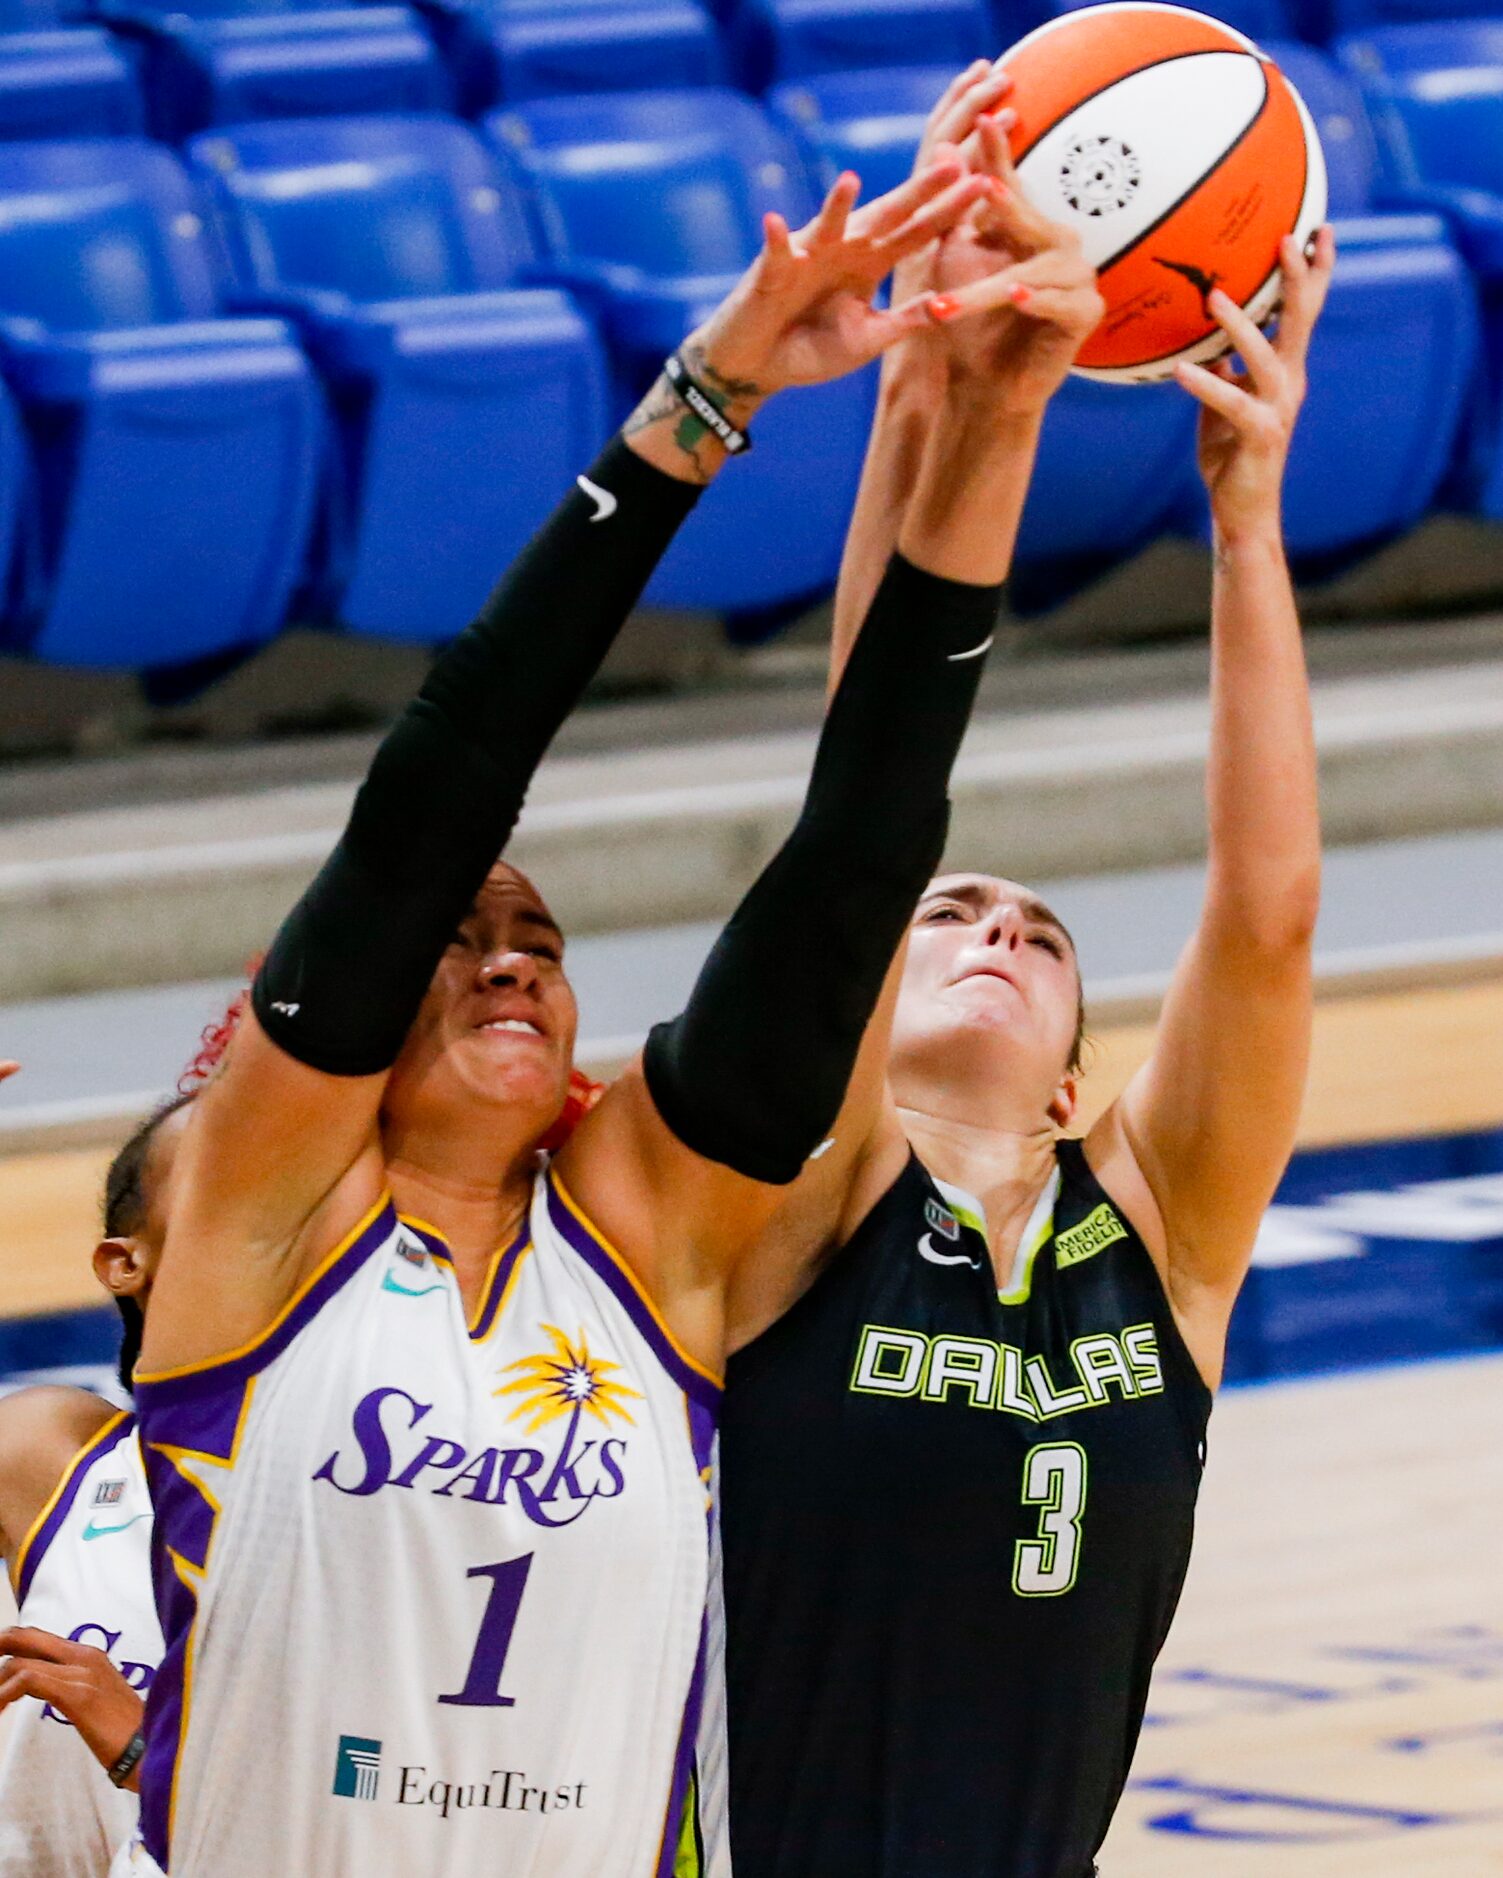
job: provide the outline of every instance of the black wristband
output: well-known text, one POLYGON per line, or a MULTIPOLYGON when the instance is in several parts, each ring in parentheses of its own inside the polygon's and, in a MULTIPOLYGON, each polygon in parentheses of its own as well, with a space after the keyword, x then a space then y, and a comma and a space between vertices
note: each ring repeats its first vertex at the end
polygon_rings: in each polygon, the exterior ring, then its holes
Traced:
POLYGON ((689 409, 717 438, 730 455, 739 455, 750 450, 753 443, 748 433, 734 426, 724 415, 705 390, 690 373, 680 354, 675 352, 664 362, 664 374, 675 393, 689 409))
POLYGON ((122 1789, 147 1750, 144 1733, 138 1730, 132 1737, 118 1758, 107 1770, 108 1777, 114 1786, 122 1789))

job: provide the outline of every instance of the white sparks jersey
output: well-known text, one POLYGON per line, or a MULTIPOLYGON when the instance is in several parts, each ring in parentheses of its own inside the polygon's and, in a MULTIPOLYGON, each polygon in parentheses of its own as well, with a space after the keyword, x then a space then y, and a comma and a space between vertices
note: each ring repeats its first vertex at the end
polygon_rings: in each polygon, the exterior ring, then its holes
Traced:
POLYGON ((719 1385, 676 1345, 622 1260, 580 1214, 554 1173, 540 1171, 525 1229, 496 1255, 470 1322, 444 1242, 383 1204, 328 1258, 262 1338, 224 1359, 138 1380, 138 1411, 165 1559, 158 1595, 168 1644, 149 1707, 140 1831, 145 1854, 173 1878, 264 1878, 265 1873, 424 1878, 467 1872, 506 1878, 664 1878, 673 1870, 694 1748, 707 1569, 707 1475, 719 1385))
MULTIPOLYGON (((145 1693, 162 1654, 162 1636, 153 1604, 150 1559, 152 1514, 133 1415, 121 1413, 110 1418, 73 1460, 16 1556, 13 1571, 21 1622, 104 1651, 133 1688, 145 1693)), ((116 1790, 73 1727, 54 1710, 29 1696, 17 1703, 0 1768, 0 1878, 104 1878, 116 1849, 133 1833, 139 1806, 133 1793, 116 1790)))

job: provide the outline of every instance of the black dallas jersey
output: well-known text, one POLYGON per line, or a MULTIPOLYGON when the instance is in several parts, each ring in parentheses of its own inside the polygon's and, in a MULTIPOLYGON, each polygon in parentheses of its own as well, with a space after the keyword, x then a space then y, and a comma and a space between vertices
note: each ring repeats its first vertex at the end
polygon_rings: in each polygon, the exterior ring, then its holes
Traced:
MULTIPOLYGON (((1085 1878, 1115 1810, 1140 1729, 1151 1671, 1176 1607, 1188 1561, 1211 1397, 1180 1337, 1151 1257, 1090 1172, 1078 1141, 1059 1143, 1056 1177, 1030 1223, 1012 1290, 999 1297, 975 1200, 933 1179, 915 1157, 800 1303, 730 1362, 720 1438, 720 1531, 725 1609, 724 1716, 733 1878, 1085 1878)), ((705 1769, 707 1823, 723 1799, 705 1769)), ((719 1731, 721 1692, 711 1685, 709 1730, 719 1731)))

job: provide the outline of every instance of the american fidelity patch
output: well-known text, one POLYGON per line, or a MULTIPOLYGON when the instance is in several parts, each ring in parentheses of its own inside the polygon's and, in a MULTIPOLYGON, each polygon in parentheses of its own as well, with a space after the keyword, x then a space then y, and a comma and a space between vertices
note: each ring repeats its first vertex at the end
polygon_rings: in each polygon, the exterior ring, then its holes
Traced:
POLYGON ((1112 1243, 1127 1237, 1127 1229, 1110 1205, 1103 1202, 1079 1223, 1056 1236, 1055 1243, 1055 1261, 1057 1269, 1063 1269, 1088 1259, 1112 1243))

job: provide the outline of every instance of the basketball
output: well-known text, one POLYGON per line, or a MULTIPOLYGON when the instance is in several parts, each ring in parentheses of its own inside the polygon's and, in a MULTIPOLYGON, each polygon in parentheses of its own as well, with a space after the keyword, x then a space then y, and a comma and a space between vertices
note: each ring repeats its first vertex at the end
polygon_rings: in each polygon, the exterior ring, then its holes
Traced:
POLYGON ((1020 185, 1039 212, 1076 230, 1098 275, 1107 315, 1082 349, 1076 369, 1083 376, 1119 383, 1167 379, 1179 361, 1207 362, 1230 349, 1206 302, 1218 286, 1260 323, 1277 309, 1280 294, 1279 243, 1288 234, 1307 242, 1325 218, 1328 182, 1320 142, 1309 113, 1293 85, 1254 43, 1220 22, 1188 9, 1141 0, 1121 0, 1067 14, 1029 33, 1005 57, 1019 119, 1012 141, 1020 185))

